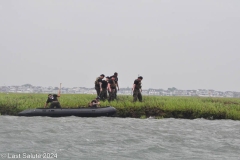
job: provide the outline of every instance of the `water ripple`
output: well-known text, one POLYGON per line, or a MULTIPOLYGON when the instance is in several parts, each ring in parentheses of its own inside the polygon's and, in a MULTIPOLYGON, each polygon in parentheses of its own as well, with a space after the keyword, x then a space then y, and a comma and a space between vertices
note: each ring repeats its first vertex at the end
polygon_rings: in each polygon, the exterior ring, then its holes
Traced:
POLYGON ((45 152, 58 154, 58 159, 80 159, 127 160, 166 159, 209 159, 213 160, 226 159, 231 160, 240 159, 239 153, 240 147, 240 122, 231 120, 213 120, 197 119, 193 120, 177 119, 145 119, 123 118, 90 118, 68 117, 59 118, 41 117, 26 117, 0 116, 0 154, 9 153, 15 154, 20 153, 41 153, 45 152))

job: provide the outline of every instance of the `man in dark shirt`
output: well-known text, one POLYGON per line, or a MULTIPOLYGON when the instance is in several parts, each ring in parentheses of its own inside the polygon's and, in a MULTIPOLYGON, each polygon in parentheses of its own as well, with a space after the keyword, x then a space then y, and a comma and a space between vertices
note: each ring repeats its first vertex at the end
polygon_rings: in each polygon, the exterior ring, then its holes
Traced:
POLYGON ((118 77, 118 73, 116 71, 114 74, 115 78, 115 82, 116 86, 118 89, 115 89, 115 97, 117 100, 117 91, 119 91, 118 77))
POLYGON ((99 78, 98 76, 95 81, 95 89, 97 93, 97 96, 100 96, 100 86, 102 82, 102 79, 106 76, 103 74, 101 74, 99 78))
POLYGON ((141 103, 142 101, 142 93, 141 95, 142 89, 141 82, 143 78, 142 76, 139 76, 138 79, 135 80, 133 86, 132 91, 133 89, 133 102, 136 102, 137 100, 138 99, 141 103))
POLYGON ((116 87, 115 80, 115 76, 111 76, 109 81, 108 82, 109 97, 108 101, 110 102, 111 101, 115 99, 115 95, 116 91, 115 93, 116 87))
POLYGON ((55 108, 53 107, 60 108, 61 108, 61 106, 57 98, 58 97, 60 97, 60 91, 57 96, 57 94, 52 94, 54 95, 50 94, 49 93, 48 98, 45 104, 44 108, 47 108, 45 107, 49 104, 47 103, 51 103, 49 107, 50 108, 55 108))
POLYGON ((100 86, 100 99, 104 101, 107 99, 107 89, 108 85, 109 77, 106 77, 104 81, 103 79, 102 82, 100 86))

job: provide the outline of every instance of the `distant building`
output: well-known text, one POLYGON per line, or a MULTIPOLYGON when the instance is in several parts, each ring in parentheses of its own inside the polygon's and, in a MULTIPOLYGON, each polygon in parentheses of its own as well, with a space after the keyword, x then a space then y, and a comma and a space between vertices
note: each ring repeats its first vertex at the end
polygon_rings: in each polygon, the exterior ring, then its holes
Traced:
MULTIPOLYGON (((210 97, 240 97, 240 92, 228 91, 224 92, 220 91, 216 91, 212 89, 206 90, 208 89, 188 90, 180 90, 173 87, 174 88, 168 88, 168 90, 158 89, 152 89, 154 88, 146 89, 142 90, 142 95, 164 96, 191 96, 210 97)), ((58 93, 58 87, 49 87, 33 86, 29 84, 24 84, 26 85, 18 86, 0 86, 0 92, 19 93, 47 93, 45 94, 54 93, 58 93)), ((94 88, 79 87, 68 88, 64 87, 60 90, 62 94, 96 94, 96 92, 94 88)), ((133 95, 132 88, 126 87, 128 88, 121 88, 118 92, 119 95, 133 95)))

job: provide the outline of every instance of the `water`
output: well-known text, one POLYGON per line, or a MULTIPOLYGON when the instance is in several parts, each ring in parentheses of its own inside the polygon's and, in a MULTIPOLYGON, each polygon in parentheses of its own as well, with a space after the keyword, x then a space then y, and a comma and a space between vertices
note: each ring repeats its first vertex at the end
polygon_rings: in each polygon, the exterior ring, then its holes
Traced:
POLYGON ((42 159, 70 159, 107 160, 154 160, 158 159, 185 160, 199 159, 220 160, 231 159, 235 160, 240 159, 240 121, 224 120, 212 120, 198 119, 194 120, 176 119, 144 119, 122 118, 90 118, 68 117, 57 118, 43 117, 26 117, 0 116, 0 159, 33 159, 35 155, 42 159))

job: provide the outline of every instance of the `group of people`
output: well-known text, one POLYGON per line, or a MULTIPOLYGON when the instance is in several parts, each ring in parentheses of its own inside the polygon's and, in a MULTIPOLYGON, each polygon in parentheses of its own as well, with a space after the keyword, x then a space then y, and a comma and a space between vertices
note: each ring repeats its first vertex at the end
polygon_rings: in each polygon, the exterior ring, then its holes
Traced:
POLYGON ((114 75, 109 77, 108 75, 106 78, 104 74, 102 74, 96 78, 95 83, 95 89, 97 93, 97 96, 99 96, 101 101, 102 99, 104 102, 107 98, 109 102, 115 100, 117 97, 117 91, 119 90, 118 77, 118 73, 116 72, 115 71, 114 75), (109 93, 109 97, 108 95, 109 93))
MULTIPOLYGON (((117 91, 119 91, 118 77, 118 73, 116 72, 115 71, 114 75, 109 77, 108 75, 106 78, 104 74, 102 74, 98 77, 96 79, 94 83, 95 85, 95 89, 97 93, 97 98, 93 100, 89 103, 89 107, 99 107, 100 105, 100 100, 104 101, 108 99, 109 102, 114 100, 117 99, 117 91), (109 93, 109 97, 108 95, 109 93)), ((142 84, 141 82, 143 78, 144 77, 140 76, 138 78, 134 80, 133 87, 132 86, 133 96, 133 102, 137 102, 137 98, 141 103, 142 101, 142 93, 141 95, 142 89, 142 84)), ((46 102, 44 107, 45 109, 49 102, 50 104, 49 108, 55 108, 53 107, 60 108, 61 108, 61 106, 58 100, 58 97, 60 97, 60 92, 61 94, 60 88, 58 94, 49 94, 46 102)))
MULTIPOLYGON (((104 74, 101 74, 100 76, 96 78, 95 84, 95 88, 97 93, 97 96, 100 98, 98 99, 105 101, 107 98, 109 102, 114 100, 117 99, 117 92, 119 89, 118 77, 118 73, 116 71, 113 76, 109 77, 107 76, 106 78, 104 74), (110 95, 108 96, 107 97, 107 92, 110 95)), ((135 80, 134 79, 133 88, 132 86, 133 96, 133 102, 136 102, 137 100, 138 99, 141 103, 142 101, 142 96, 141 91, 142 93, 142 86, 141 82, 143 78, 144 77, 140 76, 135 80)))

